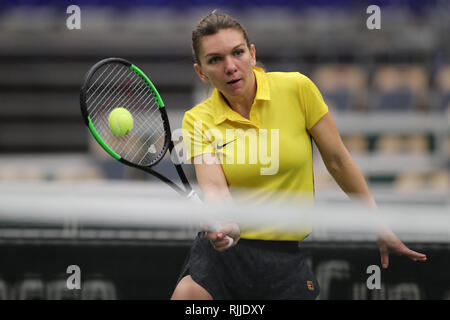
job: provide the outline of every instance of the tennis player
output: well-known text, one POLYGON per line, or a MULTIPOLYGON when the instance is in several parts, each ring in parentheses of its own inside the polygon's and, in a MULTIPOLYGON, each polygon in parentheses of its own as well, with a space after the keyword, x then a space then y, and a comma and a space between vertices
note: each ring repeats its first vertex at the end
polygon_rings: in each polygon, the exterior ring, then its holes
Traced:
MULTIPOLYGON (((192 44, 195 62, 193 67, 201 80, 215 87, 210 97, 185 113, 183 121, 184 137, 188 158, 194 161, 197 179, 206 200, 224 202, 235 201, 234 190, 247 189, 244 199, 248 202, 261 204, 265 201, 282 202, 294 193, 312 198, 314 193, 312 148, 311 137, 315 141, 328 170, 342 189, 350 196, 361 196, 371 207, 377 207, 363 176, 343 144, 335 123, 318 89, 310 79, 298 72, 286 73, 277 72, 267 73, 261 68, 257 67, 255 46, 250 43, 246 30, 232 17, 214 11, 199 21, 192 34, 192 44), (247 140, 252 137, 261 145, 261 141, 268 143, 267 149, 278 155, 270 161, 277 162, 268 173, 261 170, 268 167, 268 163, 237 161, 240 152, 244 153, 246 160, 254 150, 247 140)), ((308 265, 299 244, 312 231, 309 227, 294 233, 275 228, 257 230, 247 229, 232 223, 222 225, 216 233, 207 231, 199 234, 193 244, 171 299, 315 299, 319 292, 319 285, 308 265), (226 234, 234 239, 233 244, 229 249, 226 234)), ((415 261, 426 261, 426 255, 408 249, 391 231, 387 230, 378 235, 377 242, 380 250, 382 267, 388 268, 390 253, 405 255, 415 261)))

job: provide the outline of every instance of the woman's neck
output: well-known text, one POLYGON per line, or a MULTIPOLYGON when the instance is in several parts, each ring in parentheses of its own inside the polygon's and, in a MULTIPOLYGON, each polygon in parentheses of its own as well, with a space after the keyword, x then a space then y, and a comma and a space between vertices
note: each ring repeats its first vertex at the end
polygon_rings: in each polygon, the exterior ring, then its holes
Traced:
POLYGON ((232 96, 228 97, 222 94, 225 100, 232 109, 237 112, 245 118, 248 119, 250 118, 250 111, 254 101, 256 94, 257 89, 257 85, 256 80, 253 73, 252 83, 249 84, 249 89, 245 91, 242 95, 236 96, 232 96))

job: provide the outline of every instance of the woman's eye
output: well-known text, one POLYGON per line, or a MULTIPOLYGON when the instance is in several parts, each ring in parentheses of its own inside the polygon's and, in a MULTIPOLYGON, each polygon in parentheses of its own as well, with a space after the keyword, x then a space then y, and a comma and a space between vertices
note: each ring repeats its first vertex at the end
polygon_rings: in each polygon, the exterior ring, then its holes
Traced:
POLYGON ((213 64, 219 61, 219 57, 214 57, 210 59, 209 62, 211 64, 213 64))
POLYGON ((243 54, 244 50, 240 49, 238 50, 236 50, 234 54, 238 56, 239 55, 243 54))

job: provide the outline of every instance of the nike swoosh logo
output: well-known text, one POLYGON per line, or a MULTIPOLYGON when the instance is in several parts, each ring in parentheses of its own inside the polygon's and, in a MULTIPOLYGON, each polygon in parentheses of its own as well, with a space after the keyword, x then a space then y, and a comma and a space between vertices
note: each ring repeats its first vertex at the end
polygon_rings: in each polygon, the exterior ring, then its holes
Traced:
POLYGON ((226 143, 221 146, 218 145, 216 149, 218 150, 221 149, 227 145, 235 141, 236 139, 233 140, 226 143))

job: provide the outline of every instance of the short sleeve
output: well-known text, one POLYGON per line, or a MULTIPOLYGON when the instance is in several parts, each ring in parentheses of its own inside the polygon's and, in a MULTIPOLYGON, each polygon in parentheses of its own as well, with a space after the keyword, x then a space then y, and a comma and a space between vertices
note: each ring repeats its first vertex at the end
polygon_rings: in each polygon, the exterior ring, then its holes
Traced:
POLYGON ((183 141, 185 146, 186 154, 186 160, 191 162, 193 158, 199 155, 209 153, 215 153, 215 149, 211 143, 211 139, 205 134, 206 129, 206 123, 200 119, 196 119, 190 112, 186 112, 183 118, 182 125, 183 141))
POLYGON ((307 77, 301 74, 300 73, 299 83, 299 87, 303 109, 305 113, 306 127, 308 130, 314 126, 322 117, 328 113, 328 107, 325 102, 319 90, 315 84, 307 77))

